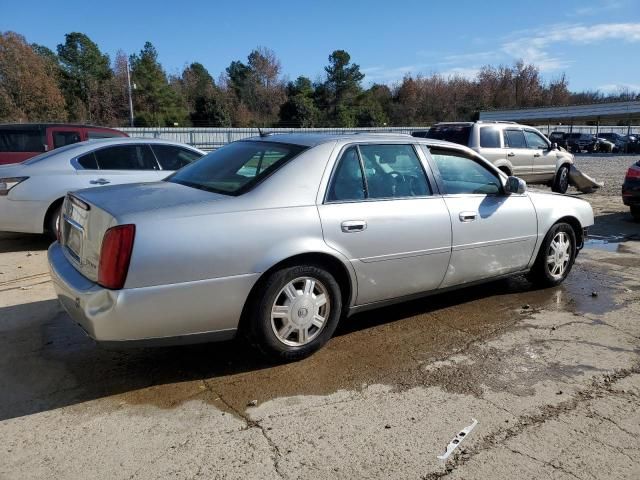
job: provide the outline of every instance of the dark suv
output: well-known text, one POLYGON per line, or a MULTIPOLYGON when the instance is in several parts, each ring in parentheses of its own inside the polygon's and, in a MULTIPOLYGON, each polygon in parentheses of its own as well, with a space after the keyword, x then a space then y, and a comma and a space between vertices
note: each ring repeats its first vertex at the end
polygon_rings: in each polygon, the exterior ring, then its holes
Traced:
POLYGON ((584 151, 591 152, 595 151, 596 147, 597 141, 596 137, 592 134, 582 133, 570 133, 565 136, 566 148, 569 152, 579 152, 584 151))
POLYGON ((109 128, 85 125, 63 124, 0 124, 0 164, 7 164, 18 163, 44 152, 70 144, 92 139, 119 137, 127 137, 128 135, 121 131, 109 128))

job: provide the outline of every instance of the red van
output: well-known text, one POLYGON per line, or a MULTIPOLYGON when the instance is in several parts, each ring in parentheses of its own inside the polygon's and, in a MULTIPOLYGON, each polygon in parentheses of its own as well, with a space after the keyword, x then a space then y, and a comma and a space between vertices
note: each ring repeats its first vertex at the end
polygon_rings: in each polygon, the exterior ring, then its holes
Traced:
POLYGON ((65 124, 0 124, 0 164, 7 164, 18 163, 44 152, 66 145, 92 139, 119 137, 127 137, 128 135, 121 131, 109 128, 85 125, 65 124))

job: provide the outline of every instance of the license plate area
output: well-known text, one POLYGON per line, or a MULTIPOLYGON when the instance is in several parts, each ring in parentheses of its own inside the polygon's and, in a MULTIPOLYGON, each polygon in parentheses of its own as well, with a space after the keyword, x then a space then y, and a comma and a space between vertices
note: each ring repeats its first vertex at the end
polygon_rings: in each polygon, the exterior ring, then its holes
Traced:
POLYGON ((83 225, 86 223, 88 211, 78 205, 73 200, 67 201, 65 206, 65 210, 63 214, 63 244, 74 259, 81 264, 83 242, 85 235, 83 225))

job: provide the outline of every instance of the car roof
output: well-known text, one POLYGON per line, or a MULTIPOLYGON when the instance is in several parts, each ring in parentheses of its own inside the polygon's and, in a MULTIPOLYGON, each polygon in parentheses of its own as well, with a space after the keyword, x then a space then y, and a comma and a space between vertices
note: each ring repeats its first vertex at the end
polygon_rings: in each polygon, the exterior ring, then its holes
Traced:
POLYGON ((414 137, 408 134, 359 132, 360 133, 342 133, 338 134, 322 133, 271 134, 252 137, 241 140, 242 141, 257 141, 292 144, 311 147, 330 142, 378 142, 382 141, 387 142, 399 142, 406 141, 410 143, 419 143, 436 146, 451 147, 461 147, 461 145, 450 142, 440 140, 414 137))

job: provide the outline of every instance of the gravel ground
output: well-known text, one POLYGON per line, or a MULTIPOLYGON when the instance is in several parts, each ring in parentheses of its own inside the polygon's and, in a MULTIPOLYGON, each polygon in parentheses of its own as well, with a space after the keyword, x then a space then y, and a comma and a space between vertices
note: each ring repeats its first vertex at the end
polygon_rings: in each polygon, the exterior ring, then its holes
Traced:
POLYGON ((599 181, 604 182, 604 188, 597 192, 596 195, 614 196, 620 196, 621 192, 621 187, 627 168, 640 159, 640 155, 601 155, 581 154, 575 156, 575 163, 577 167, 585 173, 599 181))

